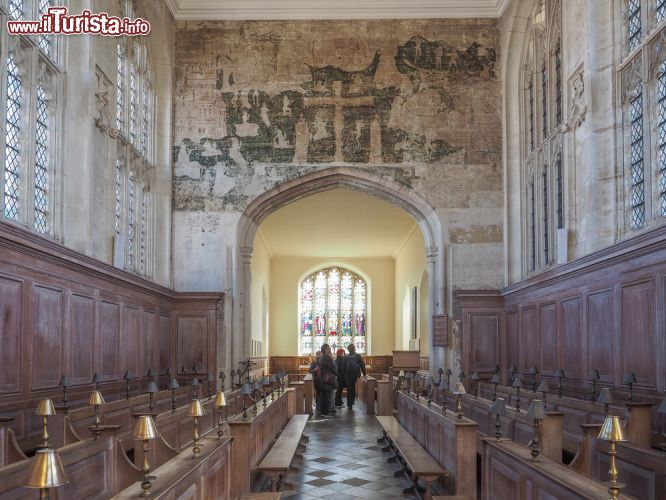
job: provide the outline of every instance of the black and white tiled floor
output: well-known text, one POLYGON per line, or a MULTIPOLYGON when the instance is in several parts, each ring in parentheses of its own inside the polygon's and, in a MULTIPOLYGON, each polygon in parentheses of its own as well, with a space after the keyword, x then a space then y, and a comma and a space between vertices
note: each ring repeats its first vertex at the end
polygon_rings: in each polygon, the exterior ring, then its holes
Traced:
POLYGON ((398 465, 386 463, 390 453, 383 453, 376 440, 381 436, 381 429, 375 417, 364 415, 364 408, 357 406, 351 411, 345 407, 339 408, 336 417, 331 419, 313 418, 308 422, 305 432, 310 439, 304 454, 303 464, 298 473, 290 473, 286 481, 294 486, 294 492, 284 491, 281 497, 292 500, 320 498, 340 500, 348 500, 360 498, 367 500, 399 498, 403 499, 411 497, 402 494, 403 489, 411 486, 405 477, 394 478, 394 470, 398 469, 398 465))

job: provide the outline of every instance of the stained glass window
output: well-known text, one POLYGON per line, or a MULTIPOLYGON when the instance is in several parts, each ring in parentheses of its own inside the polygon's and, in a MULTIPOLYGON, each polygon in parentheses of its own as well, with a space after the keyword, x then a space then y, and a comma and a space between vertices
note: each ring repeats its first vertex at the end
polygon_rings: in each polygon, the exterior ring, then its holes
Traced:
POLYGON ((37 86, 37 98, 36 109, 37 111, 35 145, 35 170, 34 203, 34 219, 35 230, 44 234, 48 232, 49 213, 48 206, 48 163, 49 157, 48 153, 49 131, 49 109, 45 91, 41 84, 37 86))
POLYGON ((125 82, 124 78, 125 72, 125 58, 124 47, 120 42, 117 46, 117 73, 116 104, 117 124, 117 128, 120 132, 124 129, 125 117, 125 112, 124 108, 125 104, 125 82))
POLYGON ((666 16, 666 0, 657 0, 656 6, 655 13, 656 22, 659 23, 663 21, 666 16))
POLYGON ((9 0, 8 7, 9 17, 14 20, 19 20, 23 19, 24 13, 24 0, 9 0))
POLYGON ((547 136, 548 132, 548 120, 547 116, 548 104, 548 79, 547 75, 546 66, 544 65, 541 72, 541 82, 542 90, 541 88, 542 108, 542 139, 545 140, 547 136))
POLYGON ((532 271, 536 269, 536 217, 535 194, 535 190, 534 181, 530 185, 530 245, 531 267, 532 271))
POLYGON ((558 153, 556 159, 557 181, 557 228, 563 228, 564 218, 563 195, 563 181, 562 162, 561 153, 558 153))
POLYGON ((117 157, 115 168, 115 189, 114 222, 115 233, 120 235, 121 231, 122 202, 122 165, 121 160, 117 157))
POLYGON ((635 97, 631 100, 629 108, 630 114, 630 138, 631 190, 631 226, 634 228, 642 227, 645 221, 645 196, 644 173, 644 145, 643 122, 643 95, 642 84, 638 83, 635 92, 635 97))
POLYGON ((657 102, 658 118, 657 137, 659 180, 659 196, 660 212, 662 216, 666 216, 666 61, 661 66, 659 74, 657 78, 657 102))
POLYGON ((4 173, 4 189, 3 214, 6 218, 15 220, 19 219, 20 207, 19 199, 20 171, 20 112, 22 104, 22 83, 13 53, 10 53, 7 62, 7 84, 5 158, 4 173))
POLYGON ((543 200, 542 199, 543 222, 543 245, 544 261, 547 265, 549 261, 549 228, 548 195, 548 183, 547 166, 544 166, 542 176, 543 200))
POLYGON ((561 50, 559 45, 555 53, 555 90, 556 118, 556 122, 558 126, 562 123, 562 84, 561 61, 561 50))
POLYGON ((641 38, 641 33, 642 29, 641 24, 641 0, 627 0, 626 7, 627 24, 628 46, 630 52, 639 46, 641 38))
POLYGON ((129 269, 134 269, 135 244, 136 209, 135 205, 136 201, 135 199, 136 195, 135 191, 136 189, 134 173, 130 171, 128 178, 128 185, 127 196, 128 200, 127 211, 127 265, 129 269))
MULTIPOLYGON (((47 55, 51 55, 52 39, 51 35, 41 34, 38 39, 38 43, 41 50, 47 55)), ((50 0, 39 0, 39 16, 47 14, 50 6, 50 0)))
POLYGON ((528 94, 529 118, 530 150, 534 150, 535 146, 535 126, 534 119, 535 121, 534 102, 534 89, 533 82, 534 81, 530 80, 528 90, 528 94))
POLYGON ((341 347, 345 348, 353 342, 358 353, 365 353, 367 349, 367 286, 364 280, 352 272, 340 267, 330 267, 319 271, 305 278, 300 284, 300 335, 299 354, 309 355, 319 351, 324 343, 328 343, 334 351, 341 347))
POLYGON ((129 137, 130 141, 133 145, 137 145, 137 119, 138 121, 137 82, 136 65, 131 62, 129 72, 129 137))

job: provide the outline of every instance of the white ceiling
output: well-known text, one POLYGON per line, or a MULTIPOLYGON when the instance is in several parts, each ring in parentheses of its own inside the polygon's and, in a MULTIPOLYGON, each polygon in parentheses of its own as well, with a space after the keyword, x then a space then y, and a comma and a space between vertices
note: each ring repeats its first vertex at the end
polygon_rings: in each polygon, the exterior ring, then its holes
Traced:
POLYGON ((244 20, 299 19, 384 19, 405 18, 409 19, 432 18, 455 18, 500 17, 511 0, 165 0, 176 20, 244 20))
POLYGON ((402 209, 370 195, 346 189, 333 189, 298 200, 284 207, 267 217, 259 228, 259 236, 263 238, 273 256, 320 257, 324 258, 343 257, 393 257, 415 230, 420 231, 414 219, 402 209))

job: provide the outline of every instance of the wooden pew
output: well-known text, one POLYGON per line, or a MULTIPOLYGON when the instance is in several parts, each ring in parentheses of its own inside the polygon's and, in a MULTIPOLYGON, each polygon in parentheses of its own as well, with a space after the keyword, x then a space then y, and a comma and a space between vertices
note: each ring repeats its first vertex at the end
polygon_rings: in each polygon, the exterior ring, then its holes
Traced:
POLYGON ((2 467, 18 461, 26 459, 27 457, 20 448, 18 444, 14 433, 10 426, 11 422, 14 418, 4 418, 0 417, 0 467, 2 467))
POLYGON ((298 449, 301 445, 303 440, 303 432, 310 416, 307 415, 293 415, 273 446, 258 466, 256 470, 265 474, 271 478, 271 492, 278 491, 283 476, 287 474, 298 449))
MULTIPOLYGON (((483 464, 482 500, 532 500, 536 498, 555 498, 559 500, 577 500, 604 499, 609 497, 607 485, 576 472, 565 466, 546 457, 540 456, 537 461, 532 460, 529 448, 509 440, 498 441, 493 438, 482 438, 483 464)), ((631 497, 622 494, 620 498, 626 499, 631 497)))
POLYGON ((314 383, 312 374, 308 374, 303 377, 304 386, 305 408, 305 413, 309 415, 313 415, 314 386, 314 383))
MULTIPOLYGON (((150 498, 161 499, 187 498, 194 500, 214 499, 225 500, 230 499, 231 470, 230 466, 231 446, 231 438, 226 437, 219 440, 211 437, 204 437, 201 442, 201 453, 199 458, 194 458, 191 448, 185 449, 174 458, 165 464, 150 473, 156 478, 152 483, 150 498)), ((119 500, 139 498, 142 491, 139 483, 134 483, 112 498, 119 500)))
POLYGON ((441 466, 449 472, 449 476, 445 478, 444 483, 447 490, 450 494, 476 496, 477 491, 476 484, 477 475, 476 468, 476 453, 478 424, 472 420, 464 417, 459 421, 453 413, 442 414, 440 406, 433 403, 429 408, 423 398, 418 402, 400 391, 397 395, 397 418, 421 446, 425 448, 441 466))
POLYGON ((358 394, 358 398, 365 406, 367 415, 375 415, 375 404, 377 381, 374 377, 368 376, 366 377, 361 377, 357 380, 358 394))
POLYGON ((398 458, 403 461, 406 469, 411 472, 410 477, 414 482, 414 487, 418 488, 417 479, 422 479, 425 483, 425 491, 424 498, 427 500, 432 500, 432 482, 441 477, 446 477, 449 475, 447 471, 441 467, 400 424, 393 416, 378 416, 377 419, 383 429, 383 438, 389 443, 389 447, 393 450, 398 458))
POLYGON ((376 414, 379 416, 393 416, 393 394, 391 384, 389 380, 382 379, 377 381, 377 403, 376 414))
POLYGON ((258 464, 291 417, 289 413, 290 404, 288 398, 295 398, 295 390, 289 388, 264 408, 260 403, 255 414, 252 408, 248 409, 248 414, 246 420, 241 413, 229 420, 230 433, 234 440, 232 459, 233 476, 231 480, 231 496, 237 497, 249 492, 254 478, 253 472, 258 464))

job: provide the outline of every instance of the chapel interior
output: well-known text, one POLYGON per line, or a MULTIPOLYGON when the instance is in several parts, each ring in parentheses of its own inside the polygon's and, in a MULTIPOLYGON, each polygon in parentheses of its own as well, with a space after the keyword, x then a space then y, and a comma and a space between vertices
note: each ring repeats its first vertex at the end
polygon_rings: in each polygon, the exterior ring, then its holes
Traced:
POLYGON ((0 0, 0 299, 0 498, 107 499, 391 499, 666 499, 666 0, 385 0, 0 0), (36 20, 63 4, 71 15, 86 11, 150 23, 149 34, 10 34, 10 22, 36 20), (322 416, 322 399, 332 395, 315 360, 325 344, 348 355, 351 344, 362 357, 367 376, 337 378, 356 387, 356 404, 322 416))

